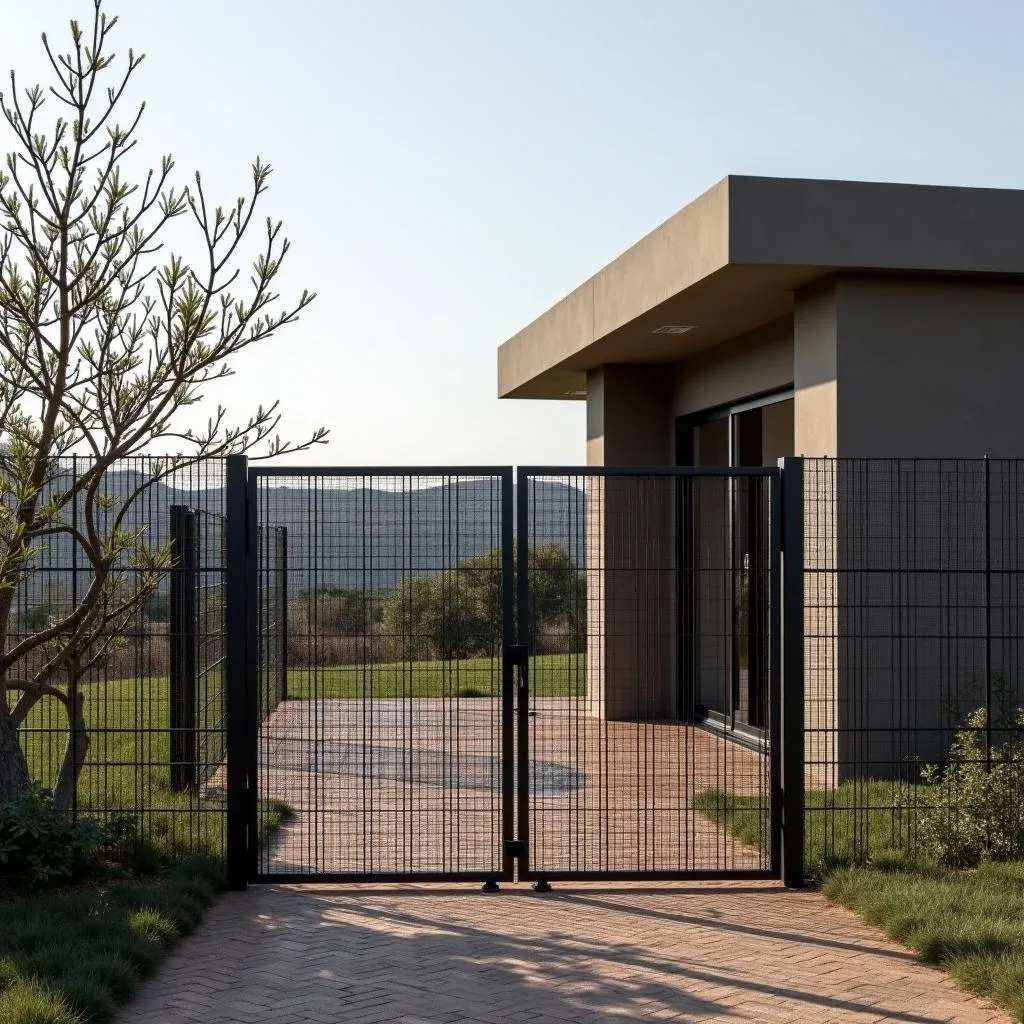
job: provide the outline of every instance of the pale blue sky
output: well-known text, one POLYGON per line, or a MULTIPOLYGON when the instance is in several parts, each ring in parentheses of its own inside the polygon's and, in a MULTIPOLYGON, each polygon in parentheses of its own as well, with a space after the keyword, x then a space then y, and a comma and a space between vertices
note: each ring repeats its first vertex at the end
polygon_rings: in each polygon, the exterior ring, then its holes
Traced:
MULTIPOLYGON (((183 175, 198 166, 229 201, 245 181, 250 157, 261 153, 278 171, 265 210, 283 218, 294 245, 286 283, 317 290, 321 297, 300 324, 239 364, 240 374, 210 396, 240 409, 259 399, 282 398, 286 433, 299 436, 320 423, 332 428, 332 444, 301 460, 338 464, 580 462, 585 457, 581 403, 499 402, 495 396, 495 346, 727 172, 1024 187, 1024 135, 1019 101, 1024 94, 1024 4, 986 0, 779 0, 775 2, 618 0, 291 0, 175 0, 174 4, 121 0, 118 50, 131 45, 147 53, 134 93, 150 102, 142 138, 147 156, 173 151, 183 175)), ((1 0, 0 66, 40 76, 38 33, 63 34, 69 15, 89 16, 87 0, 1 0)))

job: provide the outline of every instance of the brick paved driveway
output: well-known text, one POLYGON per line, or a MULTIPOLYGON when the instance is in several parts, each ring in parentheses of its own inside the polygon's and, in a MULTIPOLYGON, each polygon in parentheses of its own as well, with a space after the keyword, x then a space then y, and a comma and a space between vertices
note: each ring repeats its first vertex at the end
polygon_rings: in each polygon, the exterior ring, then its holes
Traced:
POLYGON ((222 898, 199 933, 181 946, 119 1019, 121 1024, 350 1022, 354 1024, 487 1024, 643 1021, 904 1022, 908 1024, 1006 1022, 1006 1016, 960 992, 938 971, 926 966, 845 911, 828 906, 818 894, 745 883, 664 886, 563 885, 550 895, 533 894, 526 886, 507 886, 502 894, 488 895, 454 886, 269 886, 222 898))
MULTIPOLYGON (((267 874, 481 872, 501 869, 501 708, 497 699, 402 699, 285 701, 271 714, 260 732, 259 795, 288 802, 296 814, 261 857, 261 870, 267 874)), ((767 868, 763 851, 740 843, 693 808, 694 797, 707 789, 759 796, 766 819, 770 802, 767 760, 685 722, 613 722, 586 716, 579 699, 541 698, 532 701, 536 716, 530 718, 531 782, 531 863, 537 871, 714 871, 767 868)))

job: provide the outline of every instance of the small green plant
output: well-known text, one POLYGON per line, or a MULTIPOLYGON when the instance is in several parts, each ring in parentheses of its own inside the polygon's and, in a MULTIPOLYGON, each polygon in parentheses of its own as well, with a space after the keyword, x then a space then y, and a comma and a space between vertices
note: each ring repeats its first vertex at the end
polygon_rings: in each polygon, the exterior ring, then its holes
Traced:
POLYGON ((146 976, 150 975, 172 945, 195 929, 223 882, 219 864, 206 858, 190 858, 160 879, 97 885, 65 891, 25 894, 4 905, 0 938, 0 1024, 103 1024, 114 1017, 117 1006, 128 999, 146 976))
POLYGON ((484 690, 475 686, 464 686, 458 690, 458 696, 464 698, 479 698, 488 696, 488 693, 484 690))
POLYGON ((74 818, 56 809, 50 791, 35 783, 25 795, 0 807, 0 873, 17 880, 32 890, 78 878, 94 865, 101 849, 111 844, 124 845, 134 833, 134 824, 127 815, 118 815, 103 827, 90 818, 74 818))
POLYGON ((974 868, 984 860, 1007 861, 1024 859, 1024 706, 1003 707, 998 722, 989 730, 989 713, 984 707, 970 713, 954 738, 945 767, 930 765, 923 769, 925 805, 919 820, 918 836, 923 852, 945 866, 956 868, 974 868), (988 745, 990 735, 1001 740, 988 745))

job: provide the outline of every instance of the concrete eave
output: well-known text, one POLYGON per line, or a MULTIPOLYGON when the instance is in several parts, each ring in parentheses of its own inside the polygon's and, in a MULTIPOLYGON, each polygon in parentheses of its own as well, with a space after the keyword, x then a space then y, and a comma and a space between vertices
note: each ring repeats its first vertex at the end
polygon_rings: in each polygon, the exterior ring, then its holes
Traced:
POLYGON ((498 392, 500 397, 566 399, 585 397, 587 371, 611 362, 674 362, 792 312, 794 292, 821 278, 841 271, 1024 277, 1024 191, 869 182, 729 176, 692 202, 506 342, 498 349, 498 392), (686 334, 655 334, 661 326, 692 326, 686 334))

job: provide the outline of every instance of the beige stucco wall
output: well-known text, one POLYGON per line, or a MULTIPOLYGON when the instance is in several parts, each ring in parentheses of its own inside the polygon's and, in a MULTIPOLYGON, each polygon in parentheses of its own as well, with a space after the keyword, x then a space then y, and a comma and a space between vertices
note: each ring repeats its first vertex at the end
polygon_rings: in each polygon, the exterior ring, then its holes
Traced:
MULTIPOLYGON (((674 573, 663 569, 674 564, 672 481, 652 477, 590 477, 587 481, 587 707, 589 714, 610 719, 672 717, 677 693, 676 654, 676 593, 674 573)), ((671 382, 663 367, 615 365, 588 374, 587 424, 588 464, 610 466, 662 466, 670 464, 672 448, 671 382)))
POLYGON ((849 457, 1019 457, 1024 455, 1024 432, 1020 427, 1020 383, 1024 376, 1024 285, 989 281, 913 280, 849 277, 837 282, 839 402, 838 429, 841 455, 849 457))
MULTIPOLYGON (((1024 457, 1024 430, 1019 429, 1019 382, 1024 376, 1024 285, 989 281, 842 275, 795 294, 792 320, 778 321, 682 364, 606 366, 588 375, 588 462, 594 465, 663 465, 673 460, 674 417, 793 385, 794 402, 766 410, 765 459, 792 452, 810 457, 1024 457)), ((950 687, 967 683, 950 675, 949 639, 929 605, 932 583, 908 573, 877 578, 840 569, 873 556, 884 570, 887 538, 906 534, 905 507, 863 501, 865 483, 830 462, 808 466, 805 529, 806 589, 805 612, 806 757, 811 785, 832 785, 847 773, 835 767, 843 764, 878 774, 905 770, 906 745, 922 726, 939 723, 950 687), (894 610, 893 587, 914 589, 913 623, 894 610)), ((670 713, 676 696, 676 616, 672 545, 673 507, 666 489, 649 484, 643 501, 636 482, 593 480, 588 485, 589 686, 593 713, 617 718, 670 713)), ((939 566, 945 556, 939 536, 930 547, 919 530, 915 557, 939 566)), ((994 669, 1024 661, 1024 650, 1006 643, 994 650, 994 669)), ((938 517, 942 494, 930 499, 938 517)))
MULTIPOLYGON (((970 610, 984 603, 975 576, 958 577, 954 585, 944 572, 985 529, 978 472, 966 466, 955 479, 959 494, 929 483, 928 471, 886 463, 868 467, 842 459, 1024 457, 1018 393, 1024 366, 1024 285, 990 281, 901 279, 853 275, 838 277, 827 285, 798 296, 794 319, 795 429, 797 455, 837 455, 841 462, 808 464, 805 527, 807 565, 805 615, 807 758, 816 780, 827 783, 850 774, 892 774, 906 771, 908 760, 940 757, 948 738, 950 693, 963 693, 983 673, 977 628, 942 612, 943 603, 970 610), (948 533, 955 527, 965 532, 953 544, 948 533), (843 765, 842 772, 826 772, 825 763, 843 765), (911 486, 909 472, 921 472, 911 486), (856 571, 870 564, 873 574, 856 571)), ((1024 653, 1015 647, 1000 656, 997 644, 991 671, 997 673, 1024 653)), ((1008 631, 1020 636, 1024 623, 1017 622, 1008 631)))
POLYGON ((793 381, 793 321, 788 317, 772 323, 675 366, 672 370, 672 407, 674 416, 689 415, 757 395, 790 387, 793 381))

